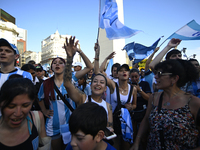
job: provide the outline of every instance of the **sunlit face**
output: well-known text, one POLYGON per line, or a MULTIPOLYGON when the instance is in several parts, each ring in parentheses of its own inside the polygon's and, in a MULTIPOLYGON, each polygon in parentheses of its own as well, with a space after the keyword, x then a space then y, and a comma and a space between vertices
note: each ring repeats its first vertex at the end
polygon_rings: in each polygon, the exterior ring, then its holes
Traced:
POLYGON ((112 74, 114 78, 117 78, 118 77, 117 72, 117 67, 113 67, 112 74))
POLYGON ((19 55, 14 53, 14 49, 13 51, 10 47, 6 46, 0 46, 0 62, 3 63, 9 63, 9 64, 13 63, 14 65, 15 60, 19 58, 19 55))
POLYGON ((93 140, 93 136, 89 134, 87 134, 87 135, 80 130, 77 130, 79 131, 75 134, 72 134, 71 141, 71 145, 73 149, 74 150, 94 150, 96 146, 97 142, 96 141, 96 136, 93 140))
POLYGON ((171 59, 182 59, 182 54, 180 53, 178 54, 173 54, 168 58, 171 59))
POLYGON ((137 72, 132 72, 130 75, 131 82, 134 83, 138 83, 139 81, 140 76, 139 75, 137 72))
POLYGON ((129 71, 125 68, 122 67, 118 72, 118 79, 121 80, 127 80, 128 82, 129 76, 129 71))
POLYGON ((155 73, 156 84, 156 88, 158 89, 162 89, 169 88, 172 84, 172 80, 170 76, 171 73, 162 73, 162 71, 160 70, 156 71, 159 73, 155 73))
POLYGON ((33 101, 31 100, 30 99, 27 94, 23 94, 15 97, 11 102, 3 111, 3 122, 6 123, 7 126, 11 128, 16 128, 21 126, 24 122, 25 121, 27 121, 26 118, 28 114, 31 109, 33 101))
POLYGON ((52 64, 52 70, 53 70, 55 74, 62 74, 64 71, 65 65, 63 61, 59 58, 58 58, 54 60, 52 64))
POLYGON ((92 94, 98 95, 102 95, 105 90, 106 92, 106 82, 104 77, 100 75, 96 75, 98 76, 95 76, 92 83, 91 84, 91 88, 92 94))

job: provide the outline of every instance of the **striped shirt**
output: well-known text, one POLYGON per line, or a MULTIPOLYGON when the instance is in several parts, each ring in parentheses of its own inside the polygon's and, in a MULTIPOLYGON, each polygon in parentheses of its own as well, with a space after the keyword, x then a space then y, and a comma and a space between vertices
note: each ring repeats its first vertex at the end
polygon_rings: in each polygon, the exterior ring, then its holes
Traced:
POLYGON ((8 73, 4 73, 0 71, 0 88, 1 88, 4 82, 9 79, 10 76, 14 74, 18 74, 24 76, 22 77, 27 78, 31 80, 32 82, 33 80, 32 75, 28 72, 22 70, 18 68, 16 68, 16 69, 8 73))

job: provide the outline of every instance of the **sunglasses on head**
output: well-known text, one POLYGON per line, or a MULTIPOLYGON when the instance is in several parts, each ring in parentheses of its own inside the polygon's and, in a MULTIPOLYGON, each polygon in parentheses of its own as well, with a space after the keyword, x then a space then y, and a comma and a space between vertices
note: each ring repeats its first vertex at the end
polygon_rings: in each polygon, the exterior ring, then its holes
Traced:
POLYGON ((157 75, 159 77, 168 75, 172 75, 172 73, 164 73, 161 71, 156 71, 155 70, 154 75, 157 75))

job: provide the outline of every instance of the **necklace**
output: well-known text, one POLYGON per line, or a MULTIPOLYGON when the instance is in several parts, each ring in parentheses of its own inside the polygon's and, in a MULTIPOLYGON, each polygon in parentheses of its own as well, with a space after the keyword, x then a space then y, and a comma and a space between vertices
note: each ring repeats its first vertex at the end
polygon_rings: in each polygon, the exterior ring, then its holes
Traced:
POLYGON ((119 90, 120 88, 122 95, 126 90, 127 92, 127 88, 125 89, 123 89, 119 87, 119 90))
POLYGON ((169 106, 171 104, 170 101, 173 97, 177 96, 181 91, 180 89, 180 91, 176 93, 171 97, 169 101, 166 102, 162 105, 166 106, 169 106))

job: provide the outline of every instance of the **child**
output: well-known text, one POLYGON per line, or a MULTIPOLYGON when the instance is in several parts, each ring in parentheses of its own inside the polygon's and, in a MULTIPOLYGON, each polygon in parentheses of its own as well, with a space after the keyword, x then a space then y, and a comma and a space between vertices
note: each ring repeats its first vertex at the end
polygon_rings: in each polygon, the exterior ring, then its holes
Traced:
POLYGON ((69 122, 69 129, 72 135, 71 141, 68 145, 66 149, 67 150, 77 149, 82 150, 117 150, 109 144, 104 141, 103 140, 105 132, 104 134, 107 124, 107 115, 105 109, 97 104, 92 102, 88 102, 88 103, 81 104, 78 108, 75 109, 70 117, 69 122))

